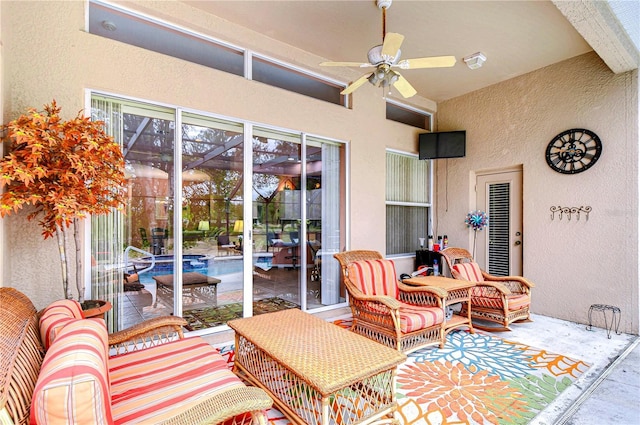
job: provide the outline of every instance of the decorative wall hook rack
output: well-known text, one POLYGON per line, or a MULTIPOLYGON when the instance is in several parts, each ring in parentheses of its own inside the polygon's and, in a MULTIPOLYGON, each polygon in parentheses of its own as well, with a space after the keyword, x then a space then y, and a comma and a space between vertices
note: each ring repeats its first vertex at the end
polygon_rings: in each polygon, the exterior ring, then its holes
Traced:
POLYGON ((565 213, 568 217, 569 222, 574 214, 577 216, 577 220, 580 220, 580 214, 582 213, 586 214, 586 220, 588 221, 589 217, 589 213, 592 211, 592 207, 588 206, 572 207, 554 206, 550 207, 551 215, 551 219, 554 220, 556 213, 559 213, 559 218, 561 221, 565 213))

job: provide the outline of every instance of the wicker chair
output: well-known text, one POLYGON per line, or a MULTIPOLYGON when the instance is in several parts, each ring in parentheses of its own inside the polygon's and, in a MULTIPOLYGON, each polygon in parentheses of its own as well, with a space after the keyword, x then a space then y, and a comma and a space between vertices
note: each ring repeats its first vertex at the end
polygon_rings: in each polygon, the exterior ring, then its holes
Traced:
POLYGON ((353 318, 352 331, 400 351, 407 353, 426 346, 435 345, 443 346, 444 342, 443 326, 444 322, 444 298, 447 292, 440 288, 428 287, 411 287, 400 282, 397 278, 393 261, 384 259, 378 251, 357 250, 333 254, 341 266, 343 278, 348 294, 353 318))
MULTIPOLYGON (((467 250, 460 248, 451 247, 439 252, 445 260, 454 279, 462 279, 477 282, 476 286, 472 289, 471 300, 471 317, 474 322, 473 327, 489 331, 497 331, 510 330, 509 325, 514 322, 531 321, 530 314, 531 290, 535 285, 523 277, 517 276, 496 276, 489 274, 482 270, 467 250), (479 321, 498 323, 498 326, 475 323, 479 321)), ((469 307, 466 303, 462 305, 461 314, 465 314, 469 307)))

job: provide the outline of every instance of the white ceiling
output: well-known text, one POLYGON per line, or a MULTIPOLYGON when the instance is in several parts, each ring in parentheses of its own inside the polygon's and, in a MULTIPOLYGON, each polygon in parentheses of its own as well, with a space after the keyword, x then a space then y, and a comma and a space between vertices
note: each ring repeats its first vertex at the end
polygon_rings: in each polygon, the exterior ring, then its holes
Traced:
MULTIPOLYGON (((418 90, 418 95, 436 102, 452 98, 594 50, 613 68, 601 51, 615 49, 608 40, 604 43, 593 42, 594 30, 587 24, 594 21, 592 8, 585 11, 585 3, 596 3, 596 20, 601 14, 614 16, 606 2, 596 2, 557 0, 558 8, 553 2, 544 0, 526 1, 520 0, 498 1, 458 1, 394 0, 387 12, 387 31, 404 34, 405 38, 402 48, 402 59, 431 56, 452 55, 458 59, 453 68, 401 70, 402 75, 418 90), (470 70, 461 59, 476 52, 482 52, 488 59, 482 68, 470 70), (573 25, 564 16, 569 16, 573 25), (598 45, 594 49, 589 43, 598 45)), ((370 48, 382 42, 382 12, 377 6, 375 0, 221 1, 183 0, 188 4, 226 20, 257 31, 267 36, 332 61, 367 62, 367 53, 370 48)), ((352 81, 364 72, 356 68, 336 68, 318 67, 315 71, 347 83, 352 81)), ((638 50, 637 45, 631 59, 632 69, 637 68, 638 50)), ((623 27, 614 19, 604 19, 606 25, 623 27)), ((358 90, 377 90, 371 85, 367 84, 358 90)), ((633 20, 636 6, 631 15, 631 27, 640 21, 633 20)), ((595 39, 601 38, 601 31, 595 31, 595 39)), ((618 27, 611 30, 620 38, 618 27)))

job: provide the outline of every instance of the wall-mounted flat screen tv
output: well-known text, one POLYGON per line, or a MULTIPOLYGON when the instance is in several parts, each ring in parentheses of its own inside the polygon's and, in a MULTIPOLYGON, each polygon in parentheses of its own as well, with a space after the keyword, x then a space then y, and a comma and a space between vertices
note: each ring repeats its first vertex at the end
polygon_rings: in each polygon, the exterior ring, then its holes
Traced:
POLYGON ((465 156, 466 138, 466 130, 454 131, 425 133, 419 135, 419 160, 449 158, 459 158, 465 156))

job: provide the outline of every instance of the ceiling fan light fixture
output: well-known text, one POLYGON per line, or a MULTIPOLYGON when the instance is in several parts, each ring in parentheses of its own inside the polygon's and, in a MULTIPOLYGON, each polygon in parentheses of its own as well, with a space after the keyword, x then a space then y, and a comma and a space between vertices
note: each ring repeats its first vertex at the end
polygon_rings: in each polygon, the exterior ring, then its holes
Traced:
POLYGON ((484 63, 487 59, 485 55, 480 52, 478 52, 463 58, 463 60, 467 65, 472 70, 480 68, 484 63))

